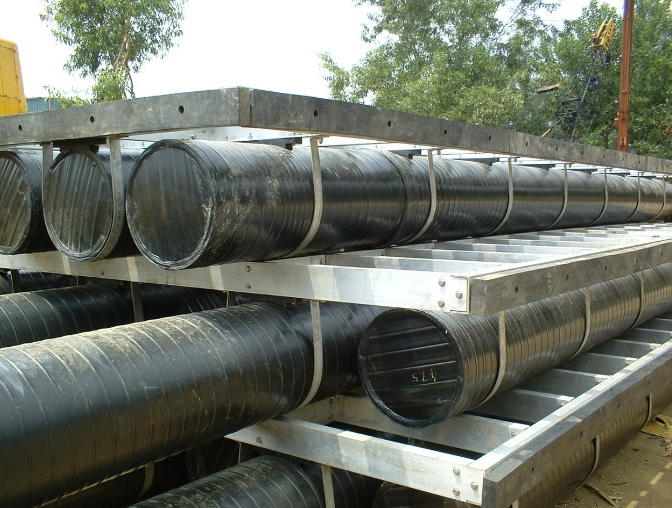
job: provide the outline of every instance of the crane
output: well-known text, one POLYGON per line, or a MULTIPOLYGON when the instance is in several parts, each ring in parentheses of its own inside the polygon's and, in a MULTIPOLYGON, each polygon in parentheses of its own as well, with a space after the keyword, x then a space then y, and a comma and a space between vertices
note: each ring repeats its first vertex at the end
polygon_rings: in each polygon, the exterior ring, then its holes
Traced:
POLYGON ((607 68, 611 58, 610 49, 614 36, 616 24, 615 19, 605 19, 594 33, 574 76, 568 86, 564 87, 560 83, 539 89, 540 93, 566 88, 556 108, 554 117, 549 128, 542 136, 548 136, 572 141, 583 138, 590 130, 597 114, 600 94, 607 68))
POLYGON ((630 84, 630 80, 632 53, 632 33, 634 21, 634 0, 625 0, 624 11, 621 62, 620 84, 619 101, 618 99, 619 109, 615 121, 617 132, 616 150, 627 152, 629 151, 629 138, 628 134, 629 116, 630 84))

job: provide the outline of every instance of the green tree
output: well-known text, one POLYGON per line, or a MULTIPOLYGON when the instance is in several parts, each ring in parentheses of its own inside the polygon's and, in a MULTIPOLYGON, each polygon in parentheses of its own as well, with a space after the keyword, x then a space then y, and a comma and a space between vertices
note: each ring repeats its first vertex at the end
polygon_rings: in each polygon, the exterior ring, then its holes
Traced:
POLYGON ((94 102, 122 99, 134 96, 132 73, 138 71, 142 64, 153 57, 162 57, 173 46, 174 40, 182 34, 179 25, 183 17, 183 7, 185 0, 45 0, 45 13, 41 18, 50 24, 53 35, 58 41, 74 48, 65 67, 71 73, 78 72, 82 77, 93 76, 96 81, 93 91, 94 102))
MULTIPOLYGON (((668 78, 672 73, 672 21, 671 0, 636 0, 633 35, 629 134, 631 144, 639 154, 672 158, 672 83, 668 78)), ((599 111, 592 131, 582 141, 586 143, 607 148, 615 148, 615 132, 614 119, 616 115, 619 92, 621 37, 621 14, 611 7, 596 0, 592 0, 577 19, 565 21, 563 28, 546 41, 543 51, 545 56, 541 75, 546 83, 570 81, 576 71, 577 61, 585 51, 593 33, 602 20, 609 17, 618 18, 618 27, 612 46, 612 65, 603 82, 599 111)), ((529 117, 523 129, 539 135, 541 126, 529 117)), ((547 102, 544 109, 547 120, 553 117, 547 102)), ((553 97, 548 96, 548 100, 554 107, 553 97)))
POLYGON ((509 127, 513 119, 522 115, 527 90, 532 83, 531 78, 535 73, 540 38, 545 35, 545 26, 540 17, 540 12, 553 10, 556 3, 542 0, 375 0, 356 0, 359 5, 367 4, 375 8, 363 33, 363 40, 375 45, 358 64, 347 70, 339 66, 328 53, 321 55, 322 63, 328 74, 327 78, 332 96, 337 99, 370 103, 379 106, 461 121, 509 127))

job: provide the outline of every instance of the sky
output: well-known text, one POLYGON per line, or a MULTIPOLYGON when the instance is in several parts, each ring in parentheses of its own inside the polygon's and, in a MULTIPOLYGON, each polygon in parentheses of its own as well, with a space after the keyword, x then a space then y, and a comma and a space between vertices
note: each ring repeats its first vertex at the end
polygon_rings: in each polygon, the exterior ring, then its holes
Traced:
MULTIPOLYGON (((347 68, 361 59, 370 46, 361 40, 362 27, 367 21, 365 7, 356 7, 354 0, 294 0, 287 2, 280 0, 187 0, 181 26, 183 34, 164 58, 147 62, 133 78, 136 95, 140 97, 173 93, 241 86, 302 95, 330 97, 318 55, 328 51, 338 64, 347 68)), ((0 0, 0 37, 18 43, 26 97, 47 96, 45 87, 50 86, 66 94, 75 93, 86 96, 92 82, 67 73, 63 68, 71 48, 57 43, 51 34, 48 25, 40 20, 44 0, 0 0)), ((565 0, 548 19, 554 21, 577 17, 589 0, 565 0)), ((622 0, 607 0, 622 11, 622 0)))

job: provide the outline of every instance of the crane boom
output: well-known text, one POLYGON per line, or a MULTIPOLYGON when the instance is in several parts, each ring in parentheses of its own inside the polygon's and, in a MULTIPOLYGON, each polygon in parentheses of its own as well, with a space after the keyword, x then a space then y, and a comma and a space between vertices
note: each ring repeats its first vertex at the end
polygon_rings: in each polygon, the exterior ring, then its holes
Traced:
POLYGON ((629 139, 628 135, 629 115, 630 89, 631 59, 632 61, 632 30, 634 22, 634 0, 625 0, 624 13, 622 43, 620 82, 619 104, 619 108, 615 122, 617 130, 617 135, 616 150, 627 152, 629 151, 629 139))

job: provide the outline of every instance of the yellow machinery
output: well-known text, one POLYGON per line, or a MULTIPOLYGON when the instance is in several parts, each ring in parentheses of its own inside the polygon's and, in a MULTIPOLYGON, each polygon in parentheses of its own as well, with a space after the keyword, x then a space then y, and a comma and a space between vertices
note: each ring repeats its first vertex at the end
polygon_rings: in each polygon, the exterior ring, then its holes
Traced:
POLYGON ((27 105, 24 93, 22 76, 19 62, 17 44, 0 38, 0 116, 17 114, 27 112, 27 105))

